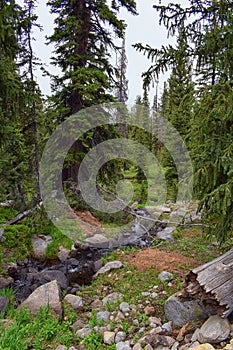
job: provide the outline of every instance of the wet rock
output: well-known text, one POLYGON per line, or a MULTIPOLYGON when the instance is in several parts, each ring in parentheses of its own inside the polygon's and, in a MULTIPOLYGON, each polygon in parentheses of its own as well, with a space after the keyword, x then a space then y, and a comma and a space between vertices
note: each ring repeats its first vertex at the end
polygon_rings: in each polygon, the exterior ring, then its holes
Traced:
POLYGON ((34 235, 32 239, 33 252, 34 258, 40 260, 44 260, 46 256, 46 252, 48 245, 52 242, 52 238, 51 236, 39 235, 34 235))
POLYGON ((83 301, 81 297, 70 294, 67 294, 64 299, 65 302, 71 305, 74 310, 82 309, 83 305, 83 301))
POLYGON ((172 321, 175 326, 182 326, 186 324, 187 322, 196 321, 203 319, 204 319, 208 316, 204 307, 202 303, 198 301, 194 300, 186 301, 188 300, 182 300, 174 295, 172 295, 172 296, 168 298, 165 304, 164 309, 166 317, 169 321, 172 321))
POLYGON ((115 333, 110 331, 105 331, 103 335, 104 343, 108 345, 110 345, 114 343, 115 337, 115 333))
POLYGON ((10 262, 8 265, 7 269, 8 273, 8 275, 14 279, 14 280, 18 279, 18 267, 16 263, 10 262))
POLYGON ((89 260, 86 261, 84 258, 79 260, 75 258, 71 258, 66 261, 67 277, 70 285, 77 284, 82 285, 89 284, 92 280, 93 272, 92 265, 93 267, 93 262, 89 260))
POLYGON ((35 281, 38 285, 42 285, 45 284, 54 280, 57 280, 57 282, 59 285, 61 289, 66 290, 68 287, 68 281, 65 275, 62 271, 56 270, 47 270, 36 273, 28 274, 27 276, 27 280, 31 282, 33 281, 35 284, 35 281))
POLYGON ((0 290, 8 287, 12 285, 14 281, 15 280, 11 277, 6 278, 0 277, 0 290))
POLYGON ((174 279, 174 275, 172 273, 165 271, 161 271, 163 272, 159 273, 158 278, 161 282, 170 281, 174 279))
POLYGON ((199 342, 202 343, 212 343, 210 344, 219 343, 225 340, 229 337, 231 330, 230 324, 228 320, 229 319, 224 319, 220 317, 217 315, 213 315, 208 318, 208 319, 202 326, 197 336, 199 342))
POLYGON ((122 267, 123 267, 123 265, 121 261, 112 261, 110 262, 109 262, 98 270, 96 274, 92 277, 95 278, 97 278, 99 275, 104 274, 114 269, 118 269, 122 267))
POLYGON ((0 313, 4 313, 8 304, 9 304, 9 298, 2 296, 0 296, 0 313))
POLYGON ((36 289, 18 308, 22 308, 24 305, 31 313, 35 314, 37 313, 40 307, 45 307, 49 305, 49 307, 53 310, 61 317, 62 315, 62 310, 61 297, 60 288, 56 280, 53 281, 48 283, 36 289))

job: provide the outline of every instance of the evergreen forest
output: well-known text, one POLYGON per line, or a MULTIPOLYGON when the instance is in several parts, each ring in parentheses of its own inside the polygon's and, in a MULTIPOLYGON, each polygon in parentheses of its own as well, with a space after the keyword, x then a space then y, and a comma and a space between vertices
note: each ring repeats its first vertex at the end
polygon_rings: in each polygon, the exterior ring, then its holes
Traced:
MULTIPOLYGON (((15 215, 40 206, 40 215, 31 216, 32 226, 42 224, 49 225, 40 192, 40 160, 46 143, 55 129, 72 115, 91 106, 116 102, 127 103, 128 96, 127 61, 125 37, 128 25, 121 18, 120 12, 124 7, 133 17, 138 14, 135 0, 49 0, 47 4, 51 13, 56 16, 53 34, 44 40, 55 47, 50 63, 61 70, 59 75, 52 75, 37 57, 37 53, 33 48, 33 29, 40 26, 37 17, 37 1, 27 0, 21 5, 15 0, 0 0, 0 203, 9 203, 15 215), (36 69, 41 69, 50 77, 52 92, 51 96, 44 97, 37 82, 36 69), (116 63, 110 58, 116 54, 118 58, 116 63)), ((151 67, 142 73, 143 89, 141 96, 137 97, 134 108, 136 115, 141 114, 136 110, 143 106, 147 111, 152 110, 157 121, 165 117, 180 134, 188 150, 194 171, 194 181, 193 200, 198 201, 200 212, 210 235, 214 235, 220 243, 233 235, 233 24, 233 5, 231 0, 189 0, 186 8, 174 2, 166 5, 156 0, 153 10, 161 26, 166 29, 168 36, 175 38, 175 43, 152 48, 145 42, 141 43, 135 38, 134 49, 147 57, 151 67), (164 72, 169 72, 169 77, 164 84, 163 94, 158 96, 156 86, 164 72), (150 101, 148 95, 154 90, 154 102, 150 101)), ((77 175, 79 167, 86 154, 99 143, 110 139, 126 137, 141 143, 159 160, 164 172, 168 188, 167 201, 176 201, 178 182, 176 165, 167 148, 153 135, 141 128, 128 125, 122 120, 117 124, 97 127, 87 132, 74 142, 68 153, 63 166, 62 179, 64 190, 72 208, 79 210, 88 209, 98 220, 113 224, 127 219, 119 213, 107 217, 86 204, 77 188, 77 175)), ((126 177, 133 183, 134 191, 133 201, 141 208, 147 202, 148 186, 146 177, 141 168, 128 160, 117 159, 107 162, 100 171, 97 178, 100 194, 110 200, 114 198, 116 182, 126 177)), ((6 214, 5 221, 9 219, 6 214)))

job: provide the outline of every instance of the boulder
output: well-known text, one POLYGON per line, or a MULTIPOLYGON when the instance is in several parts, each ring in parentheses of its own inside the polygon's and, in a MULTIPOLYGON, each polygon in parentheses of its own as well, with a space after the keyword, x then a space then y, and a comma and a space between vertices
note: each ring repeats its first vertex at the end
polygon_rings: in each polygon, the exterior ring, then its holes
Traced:
POLYGON ((172 295, 172 296, 168 298, 165 304, 164 309, 166 317, 169 321, 172 321, 175 326, 182 326, 186 324, 188 322, 197 321, 203 319, 204 319, 209 316, 208 315, 203 305, 200 301, 194 300, 184 300, 180 298, 176 297, 176 295, 172 295))
POLYGON ((211 315, 207 320, 202 326, 199 331, 197 335, 197 338, 200 343, 210 343, 212 344, 219 343, 225 340, 229 337, 231 330, 230 324, 228 320, 229 319, 224 319, 217 315, 211 315))
POLYGON ((54 280, 37 288, 19 307, 20 309, 24 306, 33 314, 37 313, 40 307, 45 307, 49 306, 57 314, 61 317, 62 316, 62 312, 61 295, 60 288, 56 280, 54 280))
POLYGON ((56 270, 45 270, 40 272, 34 273, 29 273, 27 277, 28 281, 29 280, 31 279, 34 283, 37 282, 38 282, 39 285, 41 285, 45 284, 54 280, 56 280, 61 289, 62 289, 66 290, 68 287, 68 281, 65 275, 62 271, 56 270))

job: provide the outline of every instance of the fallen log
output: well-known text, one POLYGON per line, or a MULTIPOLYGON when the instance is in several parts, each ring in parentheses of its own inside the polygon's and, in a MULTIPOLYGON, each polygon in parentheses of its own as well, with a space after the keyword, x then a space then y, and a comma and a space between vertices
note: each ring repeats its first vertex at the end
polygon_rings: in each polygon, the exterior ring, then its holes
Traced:
POLYGON ((192 270, 186 277, 182 289, 181 296, 185 298, 197 298, 201 300, 205 306, 215 308, 218 314, 225 318, 229 316, 233 311, 233 248, 230 251, 206 264, 200 266, 192 270))
POLYGON ((17 223, 26 217, 33 212, 41 207, 43 203, 41 202, 34 207, 35 208, 30 209, 18 214, 16 217, 8 221, 1 225, 4 226, 9 226, 17 223))

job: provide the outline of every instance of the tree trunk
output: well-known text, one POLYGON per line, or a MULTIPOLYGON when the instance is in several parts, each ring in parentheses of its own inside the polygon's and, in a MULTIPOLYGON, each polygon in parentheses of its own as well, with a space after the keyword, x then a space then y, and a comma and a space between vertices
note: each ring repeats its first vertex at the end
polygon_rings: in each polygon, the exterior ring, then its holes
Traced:
POLYGON ((182 293, 182 297, 195 298, 199 298, 206 306, 210 305, 216 309, 217 313, 224 317, 228 317, 233 311, 233 248, 230 251, 219 257, 210 262, 200 266, 192 270, 186 277, 185 282, 183 286, 182 293))

